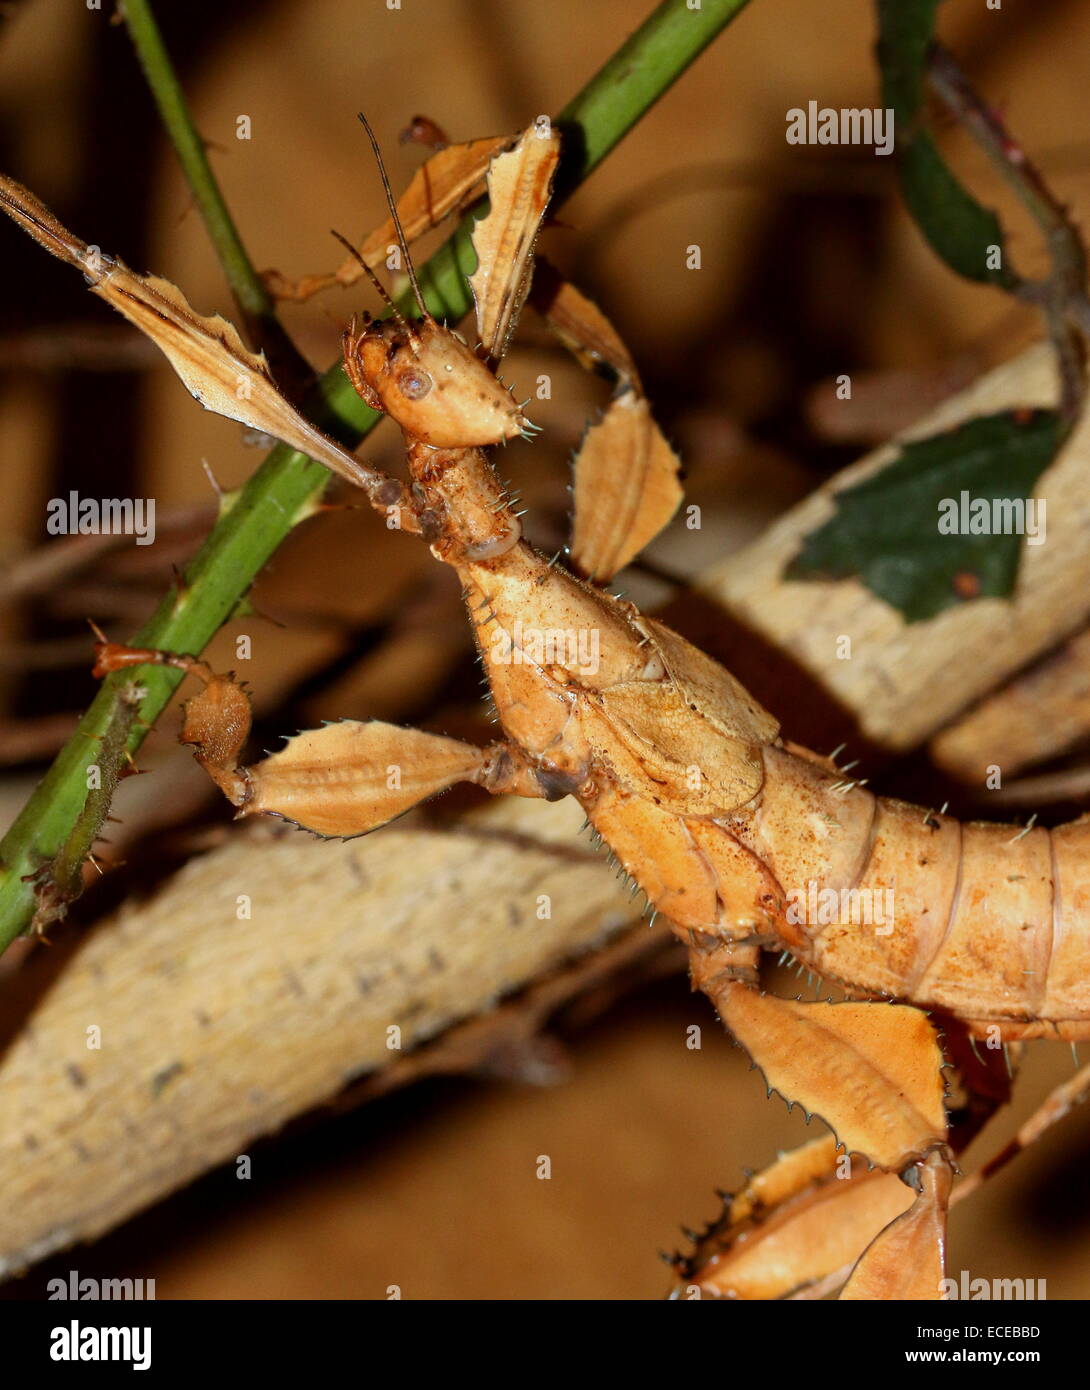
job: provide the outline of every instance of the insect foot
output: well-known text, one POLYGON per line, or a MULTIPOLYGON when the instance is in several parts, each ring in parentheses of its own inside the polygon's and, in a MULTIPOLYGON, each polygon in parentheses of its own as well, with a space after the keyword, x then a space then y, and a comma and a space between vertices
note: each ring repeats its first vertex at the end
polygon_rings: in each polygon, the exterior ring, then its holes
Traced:
POLYGON ((218 675, 204 662, 192 657, 151 649, 133 648, 107 642, 98 642, 95 647, 96 661, 92 674, 99 678, 113 671, 144 664, 166 665, 195 676, 204 687, 184 704, 184 722, 179 741, 192 747, 196 759, 234 806, 242 806, 249 797, 249 784, 245 770, 238 767, 238 760, 250 732, 252 713, 248 696, 233 674, 218 675))

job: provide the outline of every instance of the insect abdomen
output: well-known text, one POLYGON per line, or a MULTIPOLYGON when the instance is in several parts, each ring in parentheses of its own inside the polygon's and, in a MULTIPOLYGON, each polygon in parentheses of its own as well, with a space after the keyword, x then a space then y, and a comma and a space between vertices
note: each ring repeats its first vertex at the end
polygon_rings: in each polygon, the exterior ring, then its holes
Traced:
POLYGON ((801 931, 805 943, 798 955, 822 974, 842 980, 850 987, 937 1007, 984 1028, 998 1023, 1003 1036, 1090 1036, 1090 984, 1084 964, 1090 956, 1090 817, 1050 831, 960 822, 900 802, 878 798, 779 748, 765 749, 767 776, 759 808, 741 824, 741 838, 766 864, 784 892, 788 930, 801 931))

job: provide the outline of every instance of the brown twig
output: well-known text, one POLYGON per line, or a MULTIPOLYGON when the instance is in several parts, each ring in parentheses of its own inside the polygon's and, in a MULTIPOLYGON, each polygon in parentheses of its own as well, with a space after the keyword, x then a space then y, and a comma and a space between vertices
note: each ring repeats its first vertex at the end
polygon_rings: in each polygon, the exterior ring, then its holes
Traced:
POLYGON ((940 44, 934 44, 929 54, 927 73, 932 88, 941 101, 981 146, 1042 231, 1052 262, 1052 273, 1042 281, 1017 278, 1014 294, 1043 309, 1059 360, 1062 391, 1061 410, 1068 421, 1078 417, 1085 394, 1084 339, 1090 335, 1090 299, 1087 294, 1088 263, 1082 240, 1065 207, 1056 198, 996 112, 977 95, 954 56, 940 44))

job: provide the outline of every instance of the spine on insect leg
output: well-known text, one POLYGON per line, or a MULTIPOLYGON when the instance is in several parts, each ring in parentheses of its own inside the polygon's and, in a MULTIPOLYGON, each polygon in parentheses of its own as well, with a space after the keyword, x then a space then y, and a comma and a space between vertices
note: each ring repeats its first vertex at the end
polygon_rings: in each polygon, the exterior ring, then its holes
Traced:
POLYGON ((766 779, 759 802, 748 815, 731 818, 728 828, 766 865, 786 896, 785 930, 801 931, 804 941, 796 953, 820 973, 840 979, 851 988, 893 996, 953 1013, 982 1033, 998 1026, 1002 1037, 1090 1037, 1090 817, 1052 831, 963 822, 870 793, 781 748, 765 747, 766 779))

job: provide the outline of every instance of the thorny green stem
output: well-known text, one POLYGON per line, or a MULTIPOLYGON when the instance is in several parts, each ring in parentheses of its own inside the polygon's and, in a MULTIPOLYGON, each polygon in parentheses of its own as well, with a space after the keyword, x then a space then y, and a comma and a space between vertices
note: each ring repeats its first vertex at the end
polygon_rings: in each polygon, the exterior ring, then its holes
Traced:
MULTIPOLYGON (((312 511, 330 476, 322 466, 280 444, 269 455, 226 509, 177 586, 167 594, 150 620, 131 638, 132 644, 197 655, 232 613, 274 551, 298 522, 312 511)), ((665 0, 557 117, 569 147, 560 173, 562 196, 570 194, 743 8, 749 0, 704 0, 700 9, 690 9, 684 0, 665 0)), ((35 909, 34 875, 66 842, 87 800, 87 771, 114 716, 121 689, 132 677, 120 671, 109 678, 0 845, 0 952, 27 927, 35 909)), ((178 124, 187 172, 198 171, 197 183, 211 195, 212 225, 230 228, 230 238, 212 233, 218 250, 236 244, 235 272, 248 263, 183 102, 165 53, 144 0, 124 0, 130 32, 147 40, 164 119, 178 124)), ((471 238, 475 209, 418 273, 430 311, 438 317, 459 319, 472 307, 466 276, 476 267, 471 238)), ((337 362, 319 379, 305 407, 310 418, 349 447, 354 447, 382 418, 362 404, 337 362)), ((165 707, 183 674, 169 667, 142 667, 140 682, 145 692, 138 717, 150 725, 165 707)), ((137 726, 128 743, 135 753, 147 730, 137 726)))
POLYGON ((123 0, 118 6, 163 124, 173 146, 199 212, 215 248, 220 263, 245 322, 245 326, 258 347, 264 347, 282 377, 286 367, 297 380, 312 375, 278 321, 274 301, 252 265, 207 157, 205 143, 197 130, 148 0, 123 0))

